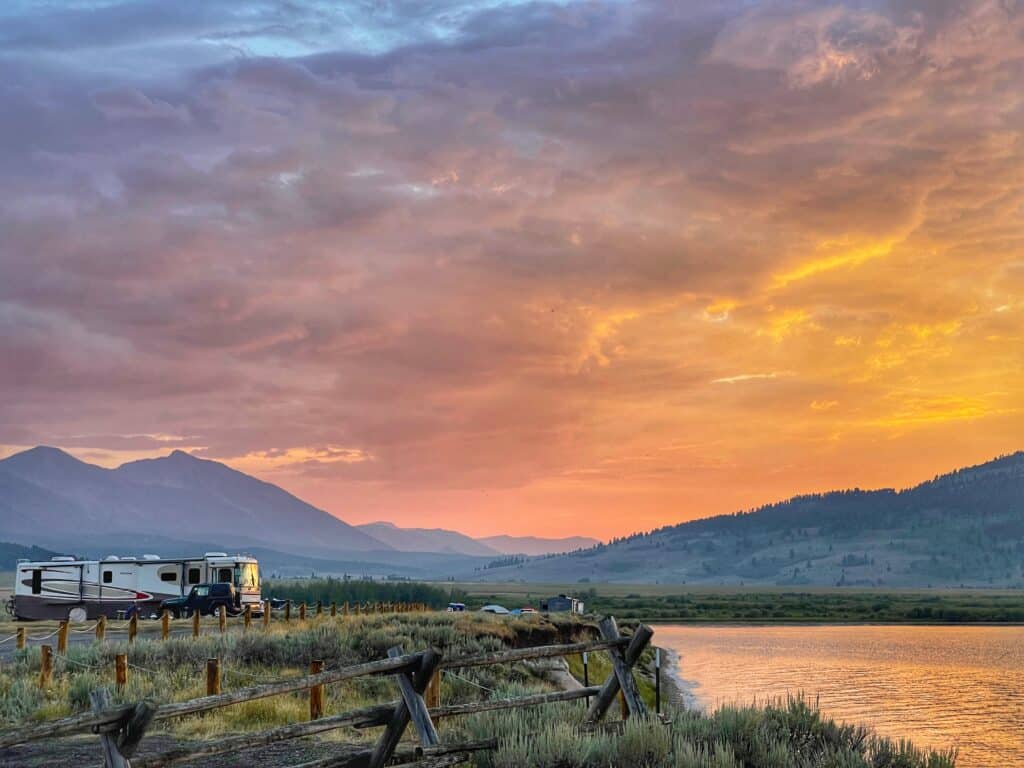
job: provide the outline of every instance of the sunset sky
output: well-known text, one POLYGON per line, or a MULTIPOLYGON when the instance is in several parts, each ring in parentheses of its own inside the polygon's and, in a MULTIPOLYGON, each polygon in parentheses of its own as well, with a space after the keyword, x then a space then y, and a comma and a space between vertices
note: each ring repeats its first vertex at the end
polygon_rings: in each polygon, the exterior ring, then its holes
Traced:
POLYGON ((1016 2, 703 3, 466 1, 320 2, 14 0, 0 5, 0 457, 42 442, 108 466, 181 448, 276 483, 348 521, 456 528, 471 534, 618 535, 827 488, 905 485, 1024 446, 1024 6, 1016 2))

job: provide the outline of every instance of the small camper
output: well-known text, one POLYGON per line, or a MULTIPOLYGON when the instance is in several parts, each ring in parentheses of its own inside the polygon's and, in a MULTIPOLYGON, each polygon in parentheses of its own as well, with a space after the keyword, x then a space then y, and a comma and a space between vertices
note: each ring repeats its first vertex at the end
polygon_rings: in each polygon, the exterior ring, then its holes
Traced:
POLYGON ((239 596, 239 610, 250 604, 254 613, 262 611, 259 565, 255 558, 243 555, 229 555, 224 552, 208 552, 201 556, 182 558, 164 558, 156 555, 130 556, 109 556, 101 560, 81 560, 71 557, 55 557, 48 561, 20 561, 17 565, 14 594, 10 609, 16 618, 25 620, 54 619, 81 621, 104 615, 112 618, 136 606, 142 616, 156 614, 163 599, 185 595, 195 584, 228 582, 234 585, 239 596))

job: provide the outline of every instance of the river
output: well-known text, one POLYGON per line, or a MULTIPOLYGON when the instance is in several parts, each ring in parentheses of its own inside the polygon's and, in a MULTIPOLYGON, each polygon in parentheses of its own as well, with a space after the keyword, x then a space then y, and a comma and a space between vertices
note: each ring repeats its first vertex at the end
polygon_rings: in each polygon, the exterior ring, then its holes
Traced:
POLYGON ((1024 627, 897 626, 656 626, 655 641, 660 646, 674 651, 678 657, 676 676, 691 702, 707 710, 721 703, 749 703, 800 692, 813 701, 816 697, 824 713, 842 721, 870 726, 885 736, 910 738, 917 746, 959 749, 958 767, 987 768, 1024 764, 1024 627))

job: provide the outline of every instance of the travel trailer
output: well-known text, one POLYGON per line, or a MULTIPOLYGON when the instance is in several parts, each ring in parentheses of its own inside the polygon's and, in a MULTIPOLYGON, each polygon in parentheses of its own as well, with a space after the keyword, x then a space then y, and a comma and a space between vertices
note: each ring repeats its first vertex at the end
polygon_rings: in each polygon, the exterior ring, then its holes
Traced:
POLYGON ((202 556, 187 558, 165 558, 155 555, 108 557, 101 560, 81 560, 71 557, 55 557, 49 561, 33 562, 21 561, 17 564, 14 594, 8 609, 19 619, 66 619, 81 621, 105 615, 114 618, 135 606, 143 617, 157 613, 162 600, 186 594, 195 584, 231 582, 235 587, 240 599, 239 610, 250 604, 254 613, 262 612, 258 561, 254 557, 216 552, 209 552, 202 556))

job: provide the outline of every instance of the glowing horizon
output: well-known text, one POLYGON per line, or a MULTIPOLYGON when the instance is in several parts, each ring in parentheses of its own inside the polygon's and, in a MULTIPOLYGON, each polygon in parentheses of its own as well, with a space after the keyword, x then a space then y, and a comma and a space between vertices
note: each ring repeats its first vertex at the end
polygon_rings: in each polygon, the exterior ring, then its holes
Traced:
POLYGON ((445 527, 475 535, 616 536, 819 491, 856 487, 902 487, 1024 447, 1024 10, 1002 4, 717 4, 711 9, 638 2, 463 2, 439 12, 428 4, 399 5, 389 11, 255 1, 162 14, 90 2, 63 9, 32 1, 1 9, 0 172, 0 455, 44 443, 108 466, 181 448, 268 480, 353 524, 385 519, 406 527, 445 527))

